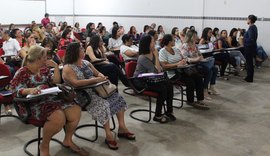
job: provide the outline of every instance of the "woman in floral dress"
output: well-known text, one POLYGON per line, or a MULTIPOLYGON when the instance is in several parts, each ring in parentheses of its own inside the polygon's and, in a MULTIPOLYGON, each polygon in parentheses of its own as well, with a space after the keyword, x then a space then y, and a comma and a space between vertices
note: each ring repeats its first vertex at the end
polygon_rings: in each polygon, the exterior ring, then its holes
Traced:
MULTIPOLYGON (((33 102, 29 103, 31 112, 30 120, 35 120, 41 123, 44 122, 43 131, 43 137, 42 142, 40 145, 40 150, 41 156, 49 156, 49 144, 51 139, 54 135, 62 130, 65 125, 66 130, 65 137, 63 143, 64 146, 69 147, 69 149, 81 155, 88 155, 88 152, 87 152, 73 143, 72 138, 74 131, 77 126, 80 119, 81 113, 80 107, 73 102, 66 102, 59 98, 55 96, 45 96, 40 99, 33 102)), ((30 94, 39 94, 41 89, 49 88, 49 84, 55 84, 60 83, 61 79, 59 69, 57 64, 51 60, 47 60, 47 50, 39 46, 32 46, 29 50, 23 62, 23 67, 18 70, 15 75, 11 83, 11 88, 13 89, 15 97, 24 97, 30 94), (54 68, 54 76, 51 75, 49 70, 46 66, 54 68)), ((20 104, 18 104, 19 109, 18 114, 21 115, 26 114, 25 108, 20 104)))
MULTIPOLYGON (((129 131, 125 124, 124 117, 124 113, 127 107, 126 103, 121 95, 116 92, 108 98, 104 99, 97 95, 97 93, 92 89, 90 88, 85 90, 90 98, 91 102, 87 104, 87 98, 80 92, 76 93, 78 94, 77 100, 80 105, 85 106, 86 110, 91 114, 93 119, 101 123, 104 127, 106 135, 105 143, 107 144, 109 148, 114 150, 118 149, 117 143, 114 138, 110 130, 109 119, 116 113, 119 122, 118 137, 127 138, 125 139, 133 140, 135 139, 135 135, 129 131)), ((104 75, 95 69, 93 65, 89 61, 83 60, 85 55, 84 49, 80 45, 80 44, 75 42, 70 44, 67 49, 65 57, 65 65, 63 69, 63 77, 64 81, 71 85, 75 87, 85 86, 93 84, 104 81, 108 78, 104 76, 104 75)))

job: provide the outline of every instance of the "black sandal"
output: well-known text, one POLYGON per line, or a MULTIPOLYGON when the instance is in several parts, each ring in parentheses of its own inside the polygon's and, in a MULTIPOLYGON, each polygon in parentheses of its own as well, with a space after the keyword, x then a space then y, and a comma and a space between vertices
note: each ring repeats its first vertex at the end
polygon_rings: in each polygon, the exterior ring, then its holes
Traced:
POLYGON ((162 123, 168 123, 169 121, 169 119, 162 115, 162 116, 159 117, 155 116, 153 118, 154 121, 162 123))
POLYGON ((195 102, 194 107, 199 108, 197 109, 201 109, 208 110, 209 108, 209 106, 203 102, 197 101, 199 102, 195 102))

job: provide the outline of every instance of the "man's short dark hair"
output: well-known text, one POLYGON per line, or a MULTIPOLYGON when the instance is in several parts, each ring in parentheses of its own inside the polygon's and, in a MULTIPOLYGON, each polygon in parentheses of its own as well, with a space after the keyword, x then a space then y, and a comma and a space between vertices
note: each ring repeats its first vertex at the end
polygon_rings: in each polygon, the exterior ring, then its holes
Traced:
POLYGON ((248 19, 250 19, 251 22, 254 23, 257 21, 257 17, 254 15, 250 15, 249 14, 248 19))

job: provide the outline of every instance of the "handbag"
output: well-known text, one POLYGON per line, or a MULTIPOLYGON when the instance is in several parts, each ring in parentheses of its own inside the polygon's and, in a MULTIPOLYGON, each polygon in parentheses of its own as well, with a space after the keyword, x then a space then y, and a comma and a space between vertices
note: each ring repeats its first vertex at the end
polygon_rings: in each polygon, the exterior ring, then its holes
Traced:
POLYGON ((193 67, 188 67, 183 69, 185 75, 186 74, 188 76, 190 76, 195 75, 199 73, 196 66, 191 66, 193 67))
POLYGON ((67 102, 73 102, 77 95, 76 92, 75 92, 73 87, 69 85, 65 84, 57 84, 57 85, 62 92, 58 93, 58 97, 62 99, 67 102))
POLYGON ((95 90, 99 96, 103 98, 107 98, 111 96, 112 94, 116 92, 117 89, 116 86, 109 81, 106 82, 108 83, 105 83, 99 86, 95 87, 95 90))

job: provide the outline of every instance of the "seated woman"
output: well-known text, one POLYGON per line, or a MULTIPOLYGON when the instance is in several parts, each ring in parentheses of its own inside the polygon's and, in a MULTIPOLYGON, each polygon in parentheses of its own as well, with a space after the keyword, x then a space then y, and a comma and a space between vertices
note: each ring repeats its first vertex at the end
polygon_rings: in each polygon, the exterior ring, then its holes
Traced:
POLYGON ((70 39, 71 35, 71 30, 69 29, 65 29, 62 34, 61 38, 58 45, 58 50, 66 50, 67 47, 72 41, 71 37, 70 39))
POLYGON ((158 34, 156 30, 150 30, 148 33, 148 35, 152 36, 154 39, 155 44, 155 48, 159 51, 161 49, 160 42, 158 40, 158 34))
POLYGON ((99 31, 98 34, 100 36, 104 43, 104 46, 107 47, 108 45, 109 40, 110 36, 109 38, 110 35, 107 31, 105 26, 101 26, 98 30, 99 31))
POLYGON ((158 41, 161 41, 163 37, 165 34, 165 32, 162 25, 159 25, 157 30, 158 36, 158 41))
POLYGON ((19 42, 20 47, 23 47, 24 45, 24 38, 21 30, 17 28, 16 28, 12 30, 11 33, 11 37, 15 39, 19 42))
POLYGON ((25 43, 24 47, 22 47, 20 54, 20 56, 22 59, 27 55, 29 50, 31 46, 36 45, 36 42, 34 33, 32 33, 32 32, 28 30, 29 31, 26 31, 24 35, 25 39, 25 43))
POLYGON ((109 40, 108 45, 108 49, 113 52, 114 52, 114 53, 117 57, 118 58, 119 58, 120 48, 120 47, 122 44, 123 43, 121 37, 121 29, 120 31, 119 27, 113 27, 112 32, 112 36, 109 40))
POLYGON ((163 68, 163 69, 168 70, 168 75, 171 80, 171 81, 175 81, 180 80, 184 82, 185 82, 186 86, 187 98, 187 104, 191 105, 197 108, 208 108, 208 107, 204 102, 203 87, 203 83, 202 78, 200 75, 196 74, 189 76, 184 73, 182 74, 179 72, 174 71, 176 70, 170 70, 186 65, 186 61, 178 48, 174 47, 175 46, 175 42, 173 36, 170 34, 165 34, 163 38, 163 44, 166 46, 160 50, 159 53, 159 59, 163 68), (197 101, 198 102, 194 102, 194 92, 196 89, 197 101))
MULTIPOLYGON (((215 61, 217 61, 221 62, 220 75, 224 80, 228 80, 228 78, 224 76, 225 72, 226 69, 229 61, 229 54, 227 53, 221 52, 221 53, 213 55, 213 56, 215 59, 215 61)), ((212 36, 212 29, 208 27, 207 27, 203 30, 202 34, 199 44, 202 45, 203 45, 207 44, 211 42, 210 40, 212 36)))
MULTIPOLYGON (((81 108, 73 102, 67 102, 55 96, 47 96, 39 100, 29 104, 32 114, 30 118, 41 122, 45 122, 43 129, 43 138, 39 148, 40 148, 41 156, 49 156, 49 143, 53 136, 62 130, 65 125, 65 137, 63 141, 63 145, 69 147, 72 151, 76 152, 81 155, 87 155, 88 153, 84 150, 76 145, 72 140, 73 133, 79 122, 81 114, 81 108)), ((16 97, 25 97, 30 94, 39 94, 41 89, 49 88, 49 83, 54 84, 60 83, 61 78, 59 69, 57 64, 51 60, 47 60, 47 50, 39 46, 32 46, 29 50, 23 62, 23 67, 18 70, 15 75, 11 83, 11 87, 13 90, 16 97), (54 76, 51 75, 50 70, 46 67, 54 67, 54 76)), ((23 114, 27 111, 22 108, 19 113, 23 114)))
POLYGON ((214 59, 210 60, 206 62, 200 62, 204 60, 204 59, 202 55, 198 50, 195 43, 194 39, 197 38, 193 35, 195 35, 194 31, 191 31, 187 32, 184 40, 184 44, 182 46, 180 50, 181 50, 182 55, 186 58, 188 62, 194 64, 198 64, 198 69, 199 67, 202 71, 203 76, 204 78, 203 82, 204 94, 204 98, 209 100, 211 99, 209 96, 208 91, 212 93, 213 94, 217 94, 217 92, 214 87, 214 86, 216 83, 216 79, 218 70, 217 67, 214 66, 214 59), (208 90, 209 82, 210 83, 210 87, 208 90))
POLYGON ((32 29, 34 30, 32 30, 35 35, 36 41, 38 44, 41 44, 43 41, 45 37, 45 35, 43 31, 37 26, 32 29))
MULTIPOLYGON (((244 34, 246 33, 246 29, 240 29, 239 31, 239 35, 238 40, 239 46, 244 46, 244 34)), ((245 54, 243 53, 242 53, 243 55, 245 54)))
POLYGON ((103 44, 104 44, 102 40, 99 36, 95 35, 91 38, 91 39, 86 51, 86 55, 89 56, 90 60, 93 62, 97 61, 101 61, 100 63, 96 63, 95 66, 96 69, 106 76, 108 76, 110 81, 117 86, 118 86, 118 77, 126 87, 127 85, 128 87, 128 82, 125 76, 119 67, 113 63, 109 62, 105 55, 106 49, 103 44))
MULTIPOLYGON (((162 123, 166 123, 170 120, 172 121, 176 120, 175 116, 173 114, 173 86, 169 81, 166 81, 155 84, 147 84, 147 88, 145 89, 156 92, 160 95, 157 98, 156 102, 156 106, 155 115, 152 120, 162 123), (166 102, 167 110, 163 116, 162 114, 162 108, 164 104, 165 100, 166 102)), ((139 54, 140 54, 138 59, 136 69, 134 73, 134 77, 137 77, 139 74, 144 73, 159 73, 162 71, 158 57, 158 52, 155 48, 155 43, 153 38, 149 35, 141 38, 139 45, 139 54)), ((136 86, 137 82, 136 81, 135 88, 136 86)), ((140 83, 139 80, 138 83, 140 83)))
POLYGON ((128 35, 132 35, 133 43, 134 44, 138 44, 140 40, 140 35, 138 34, 135 26, 131 26, 129 31, 128 34, 128 35))
POLYGON ((171 32, 172 37, 173 36, 175 43, 175 47, 179 49, 182 45, 182 43, 181 39, 179 35, 180 35, 179 28, 178 27, 174 27, 171 32))
POLYGON ((217 41, 219 37, 219 28, 215 27, 213 30, 212 35, 210 39, 211 42, 213 43, 217 42, 217 41))
POLYGON ((73 31, 77 33, 80 33, 81 32, 80 25, 78 22, 76 22, 73 28, 73 31))
POLYGON ((133 39, 132 35, 125 34, 122 38, 123 44, 120 48, 120 52, 124 60, 125 61, 129 59, 137 59, 138 57, 138 47, 134 45, 133 44, 133 39))
MULTIPOLYGON (((241 52, 239 51, 233 50, 235 51, 231 51, 230 50, 229 55, 231 59, 230 59, 231 64, 235 67, 236 71, 235 70, 235 75, 239 75, 240 70, 241 60, 245 61, 245 59, 241 52)), ((222 30, 220 36, 220 38, 218 40, 218 49, 229 48, 230 48, 228 40, 227 32, 226 30, 222 30)), ((231 47, 239 45, 236 43, 231 42, 233 41, 233 37, 232 36, 230 41, 231 47)), ((235 32, 235 30, 232 30, 231 35, 235 34, 235 39, 236 41, 237 28, 235 32)))
POLYGON ((47 58, 50 59, 51 59, 59 65, 60 63, 61 65, 61 60, 59 56, 55 53, 56 46, 52 38, 48 37, 46 37, 42 43, 41 46, 48 49, 47 54, 47 58))
MULTIPOLYGON (((236 47, 240 47, 241 45, 237 40, 237 35, 238 31, 242 32, 241 31, 240 29, 232 28, 228 37, 228 44, 230 48, 236 47)), ((231 57, 239 57, 241 60, 240 61, 242 61, 244 64, 246 61, 246 60, 242 53, 244 52, 244 48, 240 48, 238 52, 238 50, 234 51, 231 51, 230 54, 231 57), (238 53, 241 52, 241 54, 238 53)), ((235 61, 238 61, 236 64, 240 63, 242 63, 237 60, 235 61)))
MULTIPOLYGON (((109 148, 114 150, 118 149, 117 143, 114 139, 113 135, 110 130, 110 125, 109 120, 112 116, 116 114, 118 119, 119 126, 118 133, 118 137, 127 138, 125 139, 134 140, 136 136, 127 129, 124 119, 124 115, 127 105, 122 96, 116 92, 110 97, 106 99, 101 98, 94 90, 89 88, 85 90, 91 99, 91 103, 86 103, 87 99, 81 91, 77 93, 77 100, 80 105, 85 107, 87 111, 91 114, 93 119, 101 123, 104 127, 106 135, 105 143, 107 144, 109 148)), ((107 79, 104 75, 94 68, 92 64, 85 60, 84 61, 85 54, 82 48, 79 43, 74 42, 69 45, 66 52, 65 59, 65 64, 63 70, 63 77, 64 81, 71 85, 75 87, 85 86, 93 84, 104 81, 107 79)))

